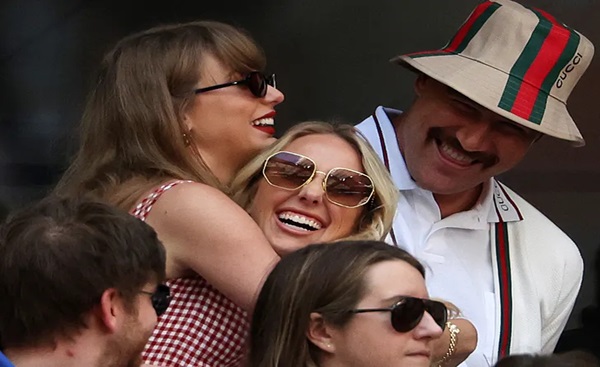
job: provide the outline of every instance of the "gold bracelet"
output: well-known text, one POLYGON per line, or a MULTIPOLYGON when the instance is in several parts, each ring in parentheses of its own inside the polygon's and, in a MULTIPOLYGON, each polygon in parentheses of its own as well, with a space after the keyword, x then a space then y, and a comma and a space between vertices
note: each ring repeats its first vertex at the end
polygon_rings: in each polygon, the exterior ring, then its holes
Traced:
POLYGON ((449 330, 450 336, 448 351, 446 353, 436 364, 438 367, 445 363, 455 352, 458 339, 457 336, 460 332, 460 330, 457 325, 456 325, 450 321, 446 321, 446 326, 449 330))

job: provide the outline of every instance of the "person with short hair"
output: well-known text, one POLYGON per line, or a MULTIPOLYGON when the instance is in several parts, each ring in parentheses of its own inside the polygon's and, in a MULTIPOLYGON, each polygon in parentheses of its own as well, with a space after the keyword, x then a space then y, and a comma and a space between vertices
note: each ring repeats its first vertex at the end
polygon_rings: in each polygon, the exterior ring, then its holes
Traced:
POLYGON ((168 286, 161 284, 165 276, 165 250, 151 227, 125 212, 102 203, 84 200, 49 198, 12 214, 0 230, 0 360, 0 365, 20 367, 54 366, 59 367, 101 366, 114 367, 141 365, 141 353, 157 321, 157 317, 168 307, 170 299, 168 286))
MULTIPOLYGON (((527 7, 509 0, 493 0, 480 3, 449 42, 440 50, 420 52, 395 57, 392 61, 417 73, 414 100, 404 112, 379 106, 373 115, 358 125, 390 171, 402 196, 389 241, 405 249, 422 261, 428 271, 427 285, 431 295, 453 302, 475 326, 479 337, 476 350, 466 361, 465 366, 490 366, 503 356, 514 353, 551 353, 570 315, 582 280, 583 263, 577 246, 555 225, 531 205, 493 177, 514 168, 539 138, 548 135, 582 146, 584 141, 566 107, 568 97, 592 60, 594 47, 588 39, 543 10, 527 7)), ((460 353, 464 342, 471 340, 456 321, 454 344, 450 327, 443 335, 449 354, 460 353)))
POLYGON ((359 240, 309 245, 288 255, 278 263, 268 277, 259 295, 251 327, 249 367, 342 367, 346 366, 365 367, 390 367, 395 366, 430 367, 433 350, 433 340, 441 335, 446 322, 447 310, 442 302, 429 300, 424 280, 425 270, 415 258, 403 250, 380 241, 359 240))

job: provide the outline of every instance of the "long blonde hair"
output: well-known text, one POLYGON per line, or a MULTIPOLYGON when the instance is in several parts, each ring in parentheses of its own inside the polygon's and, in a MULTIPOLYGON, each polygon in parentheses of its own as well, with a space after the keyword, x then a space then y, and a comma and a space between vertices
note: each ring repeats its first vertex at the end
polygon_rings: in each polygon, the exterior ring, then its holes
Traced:
POLYGON ((87 195, 129 209, 141 195, 152 187, 170 178, 194 180, 227 191, 225 186, 215 177, 198 152, 193 142, 184 136, 183 115, 194 95, 193 90, 201 78, 200 71, 205 56, 210 55, 235 72, 244 73, 255 70, 263 70, 266 62, 263 51, 244 31, 222 23, 211 21, 199 21, 187 23, 159 26, 125 37, 105 56, 96 82, 89 96, 81 122, 80 145, 76 156, 55 189, 56 193, 66 195, 87 195))
POLYGON ((344 124, 333 124, 317 121, 308 121, 296 125, 291 128, 276 142, 252 160, 240 170, 232 182, 231 189, 234 201, 247 210, 252 206, 253 199, 256 193, 258 183, 261 177, 262 167, 267 157, 276 152, 282 150, 293 141, 303 136, 315 134, 329 134, 339 137, 350 144, 360 156, 365 173, 371 177, 375 188, 374 200, 371 205, 365 205, 364 212, 359 221, 356 232, 352 236, 344 239, 383 239, 388 233, 391 227, 396 210, 399 193, 393 182, 389 173, 369 144, 353 126, 344 124))

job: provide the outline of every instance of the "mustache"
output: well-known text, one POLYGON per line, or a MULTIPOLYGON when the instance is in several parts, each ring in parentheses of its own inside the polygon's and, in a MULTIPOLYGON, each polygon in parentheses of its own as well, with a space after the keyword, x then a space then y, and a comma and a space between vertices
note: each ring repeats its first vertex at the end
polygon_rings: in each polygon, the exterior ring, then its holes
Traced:
POLYGON ((445 134, 442 128, 434 127, 429 129, 428 136, 429 139, 435 140, 439 143, 443 142, 449 146, 453 149, 464 155, 468 157, 476 163, 481 163, 484 168, 488 168, 494 165, 499 162, 499 158, 495 155, 479 151, 468 151, 464 149, 460 142, 456 137, 445 134))

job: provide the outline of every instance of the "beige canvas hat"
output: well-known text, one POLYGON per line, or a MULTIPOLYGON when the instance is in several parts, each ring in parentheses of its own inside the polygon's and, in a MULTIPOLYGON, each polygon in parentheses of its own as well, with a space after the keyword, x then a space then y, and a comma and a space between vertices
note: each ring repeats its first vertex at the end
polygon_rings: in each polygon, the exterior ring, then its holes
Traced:
POLYGON ((504 117, 539 132, 572 142, 578 147, 586 143, 565 106, 572 90, 591 62, 595 47, 585 36, 558 21, 551 15, 542 10, 527 7, 508 0, 494 0, 484 2, 477 6, 449 43, 440 50, 415 53, 395 57, 390 61, 414 68, 452 88, 479 104, 504 117))

